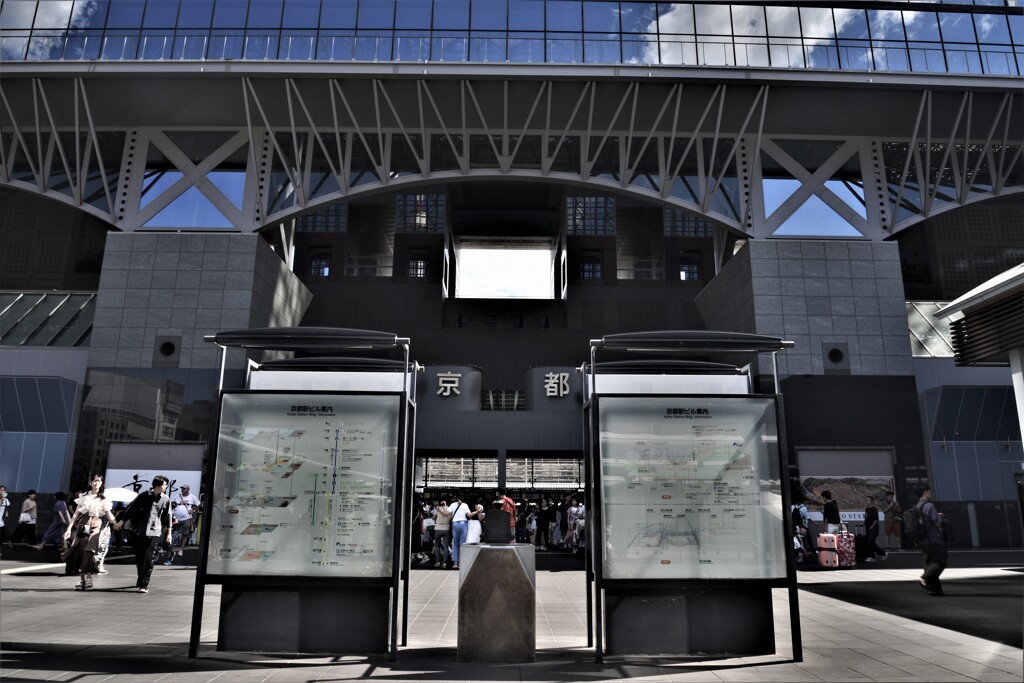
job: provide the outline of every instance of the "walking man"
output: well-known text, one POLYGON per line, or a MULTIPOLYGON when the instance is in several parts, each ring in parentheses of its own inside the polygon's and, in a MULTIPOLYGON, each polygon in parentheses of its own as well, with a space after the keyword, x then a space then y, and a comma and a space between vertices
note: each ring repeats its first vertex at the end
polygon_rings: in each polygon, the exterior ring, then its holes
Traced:
POLYGON ((129 525, 132 536, 132 545, 136 560, 137 574, 137 588, 139 593, 147 593, 154 565, 153 558, 155 545, 164 537, 169 547, 172 539, 172 528, 169 499, 165 492, 169 480, 161 475, 156 475, 152 482, 152 488, 136 497, 124 512, 119 527, 129 525))
POLYGON ((928 594, 934 596, 940 596, 944 595, 939 577, 948 564, 948 553, 942 531, 944 518, 931 501, 932 492, 929 485, 924 485, 914 492, 920 497, 917 506, 927 534, 927 538, 922 538, 919 542, 923 557, 924 572, 918 581, 928 594))

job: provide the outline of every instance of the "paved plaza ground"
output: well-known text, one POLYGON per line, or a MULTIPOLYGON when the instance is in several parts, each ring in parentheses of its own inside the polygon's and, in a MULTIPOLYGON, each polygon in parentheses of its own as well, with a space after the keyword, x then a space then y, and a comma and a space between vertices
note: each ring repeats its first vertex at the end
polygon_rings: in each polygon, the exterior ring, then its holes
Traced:
POLYGON ((895 553, 889 562, 843 571, 799 571, 803 662, 793 662, 786 591, 775 591, 776 655, 749 658, 713 659, 610 658, 598 665, 586 643, 585 576, 579 571, 540 571, 537 575, 537 663, 487 665, 456 662, 457 573, 447 570, 412 571, 408 646, 400 648, 396 661, 361 657, 235 654, 216 651, 219 589, 211 586, 206 593, 199 657, 187 658, 196 569, 190 566, 158 566, 148 595, 134 592, 135 568, 128 560, 111 563, 109 574, 98 578, 94 592, 75 592, 75 578, 63 576, 61 566, 5 549, 0 566, 0 675, 3 681, 162 681, 173 683, 208 681, 333 681, 366 679, 381 681, 599 681, 629 679, 648 681, 1024 681, 1024 656, 1019 643, 1024 626, 1024 553, 1018 551, 952 552, 951 567, 943 576, 947 598, 930 598, 917 587, 917 553, 895 553))

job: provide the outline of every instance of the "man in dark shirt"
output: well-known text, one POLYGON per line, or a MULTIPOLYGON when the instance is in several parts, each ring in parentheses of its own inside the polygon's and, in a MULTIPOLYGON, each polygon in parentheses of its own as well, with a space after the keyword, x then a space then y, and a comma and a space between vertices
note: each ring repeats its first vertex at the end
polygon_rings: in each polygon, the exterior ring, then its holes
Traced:
POLYGON ((170 500, 165 491, 169 480, 160 474, 153 478, 151 489, 137 496, 123 513, 116 528, 121 528, 127 522, 131 524, 132 543, 137 569, 137 588, 139 593, 147 593, 153 569, 153 552, 156 544, 164 537, 168 547, 172 539, 170 508, 170 500))
POLYGON ((917 506, 924 519, 924 525, 927 532, 927 539, 919 541, 923 557, 924 571, 918 582, 930 596, 943 596, 944 594, 939 577, 948 564, 948 553, 942 531, 944 518, 931 501, 931 486, 925 485, 914 492, 920 497, 917 506))
POLYGON ((838 533, 841 521, 841 517, 837 502, 833 500, 830 490, 822 490, 821 495, 825 502, 823 508, 823 515, 827 533, 838 533))
POLYGON ((879 513, 878 509, 875 505, 874 497, 869 495, 866 498, 867 503, 864 516, 864 524, 867 541, 866 547, 869 554, 865 559, 866 562, 875 562, 875 555, 880 555, 883 560, 886 556, 885 552, 881 550, 877 544, 877 540, 880 532, 879 517, 879 513))

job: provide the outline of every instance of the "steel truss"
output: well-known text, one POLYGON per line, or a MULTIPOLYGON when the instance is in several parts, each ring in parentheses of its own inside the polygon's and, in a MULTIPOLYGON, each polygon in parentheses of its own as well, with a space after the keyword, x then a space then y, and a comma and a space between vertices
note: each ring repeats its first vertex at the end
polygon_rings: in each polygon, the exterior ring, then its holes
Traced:
POLYGON ((921 89, 916 94, 916 112, 877 136, 854 134, 856 121, 820 122, 810 133, 781 124, 793 107, 772 84, 532 80, 273 78, 242 76, 222 81, 222 98, 232 105, 234 125, 193 120, 188 126, 161 124, 157 115, 139 126, 118 126, 107 113, 98 121, 94 82, 85 77, 6 79, 0 86, 0 185, 28 191, 76 206, 126 232, 147 229, 157 215, 194 187, 224 218, 223 228, 245 231, 281 226, 318 207, 371 194, 463 180, 505 178, 563 183, 591 190, 631 195, 708 218, 722 237, 729 231, 751 238, 770 238, 809 198, 816 197, 852 226, 854 239, 884 240, 939 212, 1024 190, 1019 94, 921 89), (770 213, 766 211, 764 181, 780 169, 800 186, 770 213), (786 150, 793 141, 839 141, 833 152, 811 165, 786 150), (229 198, 211 173, 243 174, 241 197, 229 198), (831 190, 837 179, 862 198, 861 210, 831 190), (212 136, 217 144, 192 146, 183 130, 195 137, 212 136), (765 154, 775 162, 770 173, 765 171, 765 154))

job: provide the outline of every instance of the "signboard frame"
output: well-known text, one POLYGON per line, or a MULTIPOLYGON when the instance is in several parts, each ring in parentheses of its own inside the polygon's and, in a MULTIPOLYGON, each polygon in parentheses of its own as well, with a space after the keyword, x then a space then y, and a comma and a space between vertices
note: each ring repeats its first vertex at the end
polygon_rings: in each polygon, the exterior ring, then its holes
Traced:
POLYGON ((660 596, 701 586, 714 590, 734 586, 759 586, 788 589, 794 661, 802 661, 802 648, 799 630, 796 569, 792 553, 788 551, 790 540, 790 498, 784 416, 781 396, 777 394, 665 394, 645 393, 602 395, 596 392, 591 394, 584 408, 585 442, 587 446, 588 492, 591 502, 588 533, 593 542, 588 544, 588 582, 593 582, 593 595, 588 588, 588 603, 593 603, 594 629, 588 624, 588 636, 594 632, 597 662, 602 662, 606 651, 608 626, 603 605, 607 601, 605 592, 618 591, 642 595, 660 596), (762 578, 743 577, 706 579, 694 578, 610 578, 605 575, 606 524, 605 519, 605 485, 603 480, 601 434, 601 398, 630 399, 664 399, 694 401, 706 399, 768 400, 774 413, 777 441, 774 464, 779 480, 781 551, 785 559, 785 576, 762 578))
MULTIPOLYGON (((346 397, 389 396, 398 399, 397 440, 394 465, 393 494, 391 498, 390 576, 379 577, 327 576, 289 576, 258 574, 221 574, 208 572, 211 534, 206 534, 200 545, 200 556, 196 580, 196 599, 199 606, 207 585, 221 585, 224 591, 293 591, 297 593, 320 590, 376 593, 386 591, 389 603, 390 643, 382 643, 393 658, 397 652, 397 613, 400 585, 404 575, 402 558, 405 536, 402 520, 405 514, 407 494, 407 464, 411 447, 410 430, 414 430, 415 407, 409 391, 349 391, 251 390, 238 389, 220 391, 216 429, 217 441, 211 445, 205 473, 203 498, 209 508, 222 503, 215 495, 215 477, 220 457, 220 438, 224 413, 224 396, 234 394, 292 396, 315 401, 316 397, 346 397)), ((197 655, 202 610, 200 606, 193 609, 193 624, 190 639, 189 657, 197 655)))

